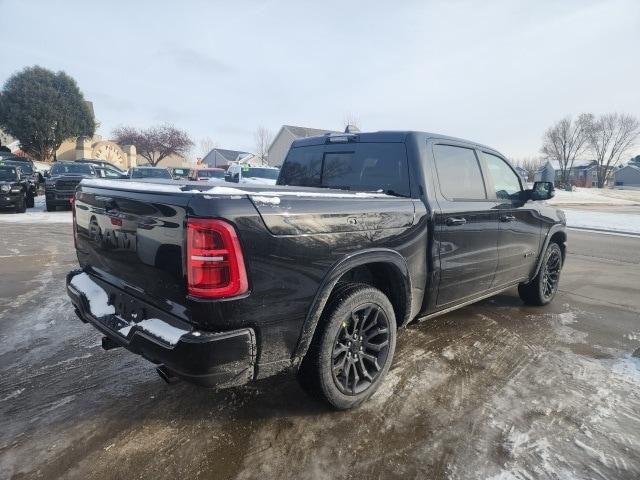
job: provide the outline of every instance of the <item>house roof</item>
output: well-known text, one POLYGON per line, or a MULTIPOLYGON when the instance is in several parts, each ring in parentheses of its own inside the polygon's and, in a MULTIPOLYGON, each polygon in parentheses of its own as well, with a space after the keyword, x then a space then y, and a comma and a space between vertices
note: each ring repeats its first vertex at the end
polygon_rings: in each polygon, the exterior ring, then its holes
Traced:
MULTIPOLYGON (((591 160, 580 160, 576 159, 573 163, 572 168, 585 168, 591 166, 591 164, 595 161, 591 160)), ((552 168, 555 170, 560 170, 560 163, 556 160, 548 160, 549 164, 551 164, 552 168)))
POLYGON ((303 138, 323 135, 327 133, 342 133, 334 130, 329 130, 313 128, 294 126, 286 125, 281 128, 288 130, 294 137, 299 138, 303 138))
POLYGON ((620 167, 617 171, 619 171, 625 168, 631 168, 640 171, 640 166, 634 164, 630 164, 630 163, 626 165, 620 167))
POLYGON ((203 158, 202 162, 207 164, 207 160, 214 155, 217 154, 224 158, 227 162, 232 162, 236 161, 239 155, 249 155, 249 152, 231 150, 227 149, 214 148, 203 158))

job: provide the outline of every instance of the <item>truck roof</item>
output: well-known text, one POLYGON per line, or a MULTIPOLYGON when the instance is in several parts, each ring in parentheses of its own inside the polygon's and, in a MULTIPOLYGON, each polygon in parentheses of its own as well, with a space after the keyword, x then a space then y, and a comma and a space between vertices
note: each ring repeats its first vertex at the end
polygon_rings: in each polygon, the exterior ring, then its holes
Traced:
POLYGON ((425 138, 434 138, 459 142, 469 143, 477 146, 495 151, 495 149, 477 142, 455 137, 435 133, 416 131, 378 131, 374 132, 346 133, 330 133, 320 136, 310 137, 294 140, 291 148, 304 146, 319 145, 327 143, 334 143, 329 139, 348 138, 355 142, 370 143, 379 142, 382 143, 404 143, 409 136, 414 135, 421 136, 425 138))

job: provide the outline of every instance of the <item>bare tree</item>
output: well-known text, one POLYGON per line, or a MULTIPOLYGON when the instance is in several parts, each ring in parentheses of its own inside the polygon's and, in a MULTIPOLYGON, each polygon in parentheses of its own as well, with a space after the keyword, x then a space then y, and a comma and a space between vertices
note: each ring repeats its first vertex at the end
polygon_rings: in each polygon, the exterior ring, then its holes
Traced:
POLYGON ((210 137, 205 137, 199 140, 199 144, 198 157, 203 158, 213 149, 219 146, 218 142, 217 142, 210 137))
POLYGON ((541 166, 543 162, 540 157, 523 157, 525 158, 515 159, 512 162, 516 165, 524 169, 527 173, 528 177, 528 181, 533 181, 536 172, 541 166))
POLYGON ((576 158, 583 154, 588 145, 587 138, 587 126, 590 124, 591 114, 581 114, 574 122, 570 116, 564 118, 548 129, 546 131, 543 136, 543 145, 540 152, 548 159, 558 161, 560 168, 560 179, 561 183, 566 184, 569 178, 569 174, 576 158))
POLYGON ((255 143, 255 153, 259 158, 264 165, 268 164, 268 150, 271 144, 273 137, 273 133, 266 128, 260 125, 257 129, 254 135, 255 143))
POLYGON ((361 125, 360 120, 358 116, 351 112, 350 112, 346 114, 345 115, 343 119, 344 128, 346 131, 347 127, 356 127, 357 129, 361 129, 361 125))
POLYGON ((190 151, 194 144, 186 132, 178 129, 171 125, 161 125, 142 130, 132 127, 119 127, 112 132, 112 136, 116 142, 122 145, 134 145, 139 155, 146 159, 151 166, 156 166, 160 161, 169 156, 173 155, 186 156, 190 151))
POLYGON ((636 117, 627 114, 609 113, 596 118, 591 117, 587 130, 589 147, 594 156, 597 163, 597 185, 599 189, 604 187, 614 168, 619 162, 621 157, 633 146, 640 133, 640 123, 636 117))

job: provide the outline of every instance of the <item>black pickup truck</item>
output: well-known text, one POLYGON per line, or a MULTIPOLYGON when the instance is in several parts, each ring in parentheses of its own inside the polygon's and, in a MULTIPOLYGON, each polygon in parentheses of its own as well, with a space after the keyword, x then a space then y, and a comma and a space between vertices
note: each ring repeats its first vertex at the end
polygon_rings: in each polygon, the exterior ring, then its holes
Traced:
POLYGON ((104 333, 103 348, 125 347, 159 365, 157 370, 165 380, 184 379, 206 386, 233 386, 290 369, 296 370, 303 385, 338 409, 360 405, 379 387, 393 359, 397 329, 416 319, 427 319, 516 287, 524 303, 543 306, 555 296, 565 255, 565 215, 543 202, 553 195, 553 185, 540 182, 528 190, 507 160, 494 149, 464 140, 421 132, 378 132, 353 134, 335 134, 294 141, 282 168, 276 186, 214 186, 196 182, 150 183, 130 181, 83 180, 75 196, 73 233, 81 269, 68 273, 67 290, 79 317, 104 333))
POLYGON ((98 175, 93 165, 88 163, 72 162, 57 162, 51 168, 48 176, 45 182, 45 190, 46 210, 50 212, 55 211, 58 206, 69 207, 70 203, 70 199, 74 196, 75 191, 82 179, 97 177, 98 175))
POLYGON ((30 181, 28 176, 24 175, 21 169, 21 166, 0 162, 0 208, 14 208, 16 213, 24 213, 28 207, 34 207, 34 188, 30 181))

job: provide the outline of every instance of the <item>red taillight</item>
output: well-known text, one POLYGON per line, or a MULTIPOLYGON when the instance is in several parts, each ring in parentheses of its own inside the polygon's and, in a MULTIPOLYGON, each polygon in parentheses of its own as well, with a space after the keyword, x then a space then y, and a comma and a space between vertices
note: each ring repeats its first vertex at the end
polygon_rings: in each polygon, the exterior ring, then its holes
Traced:
POLYGON ((77 237, 77 230, 76 211, 75 200, 75 196, 72 196, 70 199, 71 209, 72 209, 73 229, 73 233, 74 245, 77 249, 78 244, 77 237))
POLYGON ((248 283, 241 246, 234 227, 225 221, 214 219, 187 219, 187 275, 188 293, 193 296, 203 298, 223 298, 242 294, 248 291, 248 283))

